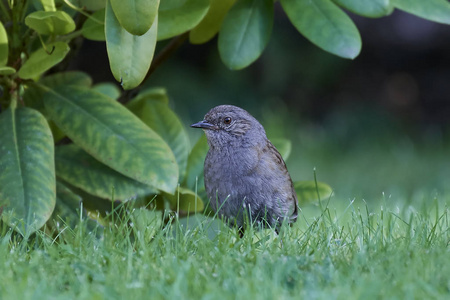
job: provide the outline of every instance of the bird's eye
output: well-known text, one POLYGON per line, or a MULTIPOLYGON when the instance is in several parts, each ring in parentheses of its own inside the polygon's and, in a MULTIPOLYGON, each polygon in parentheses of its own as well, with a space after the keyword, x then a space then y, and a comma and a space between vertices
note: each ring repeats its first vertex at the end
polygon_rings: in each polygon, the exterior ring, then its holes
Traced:
POLYGON ((223 122, 226 124, 231 124, 232 119, 229 117, 225 117, 223 122))

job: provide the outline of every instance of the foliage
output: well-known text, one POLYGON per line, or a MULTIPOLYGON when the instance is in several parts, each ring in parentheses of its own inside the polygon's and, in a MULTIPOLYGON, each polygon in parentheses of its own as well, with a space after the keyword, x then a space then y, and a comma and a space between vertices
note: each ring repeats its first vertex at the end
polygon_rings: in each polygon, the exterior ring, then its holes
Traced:
POLYGON ((272 236, 270 230, 246 235, 240 240, 236 232, 221 224, 219 220, 196 216, 172 221, 166 225, 161 224, 160 212, 139 209, 133 210, 115 227, 105 228, 102 239, 94 237, 99 227, 91 228, 85 220, 74 229, 60 223, 61 234, 55 238, 41 231, 31 240, 20 240, 10 231, 0 231, 0 293, 3 299, 44 299, 55 298, 78 299, 144 299, 208 298, 213 299, 392 299, 447 299, 450 286, 448 275, 450 266, 448 243, 450 239, 448 207, 443 207, 448 198, 433 199, 427 196, 421 204, 396 206, 400 203, 378 203, 372 210, 357 200, 343 207, 336 207, 334 198, 329 207, 302 216, 294 226, 283 231, 279 237, 272 236))
POLYGON ((0 115, 0 126, 1 132, 10 133, 0 135, 0 164, 2 171, 0 176, 1 192, 2 219, 8 224, 24 234, 37 230, 45 223, 52 213, 55 203, 55 174, 53 156, 54 150, 52 136, 46 120, 38 111, 28 108, 16 108, 14 103, 5 112, 0 115), (19 223, 22 219, 24 223, 19 223))
MULTIPOLYGON (((0 81, 1 85, 0 120, 0 208, 2 220, 26 236, 36 231, 49 219, 56 205, 67 214, 74 213, 74 209, 64 209, 63 199, 82 199, 87 208, 105 199, 125 201, 141 198, 160 209, 168 207, 173 210, 189 212, 203 210, 201 161, 207 148, 203 139, 191 149, 184 128, 175 113, 170 109, 165 91, 161 89, 139 91, 142 83, 173 49, 187 38, 193 43, 204 43, 218 35, 218 47, 223 63, 231 69, 241 69, 251 64, 261 55, 270 38, 274 15, 274 1, 268 0, 135 0, 33 0, 23 1, 1 0, 0 5, 0 81), (93 85, 89 74, 64 71, 78 40, 83 38, 106 42, 107 53, 113 75, 125 90, 135 89, 134 93, 122 93, 109 84, 93 85), (154 58, 157 41, 174 37, 173 41, 154 58)), ((387 0, 365 1, 363 6, 359 0, 281 0, 281 6, 294 26, 313 43, 325 50, 345 58, 354 58, 360 53, 361 41, 357 28, 340 7, 364 16, 379 17, 390 14, 395 7, 437 22, 450 23, 449 16, 450 5, 446 0, 420 1, 387 0)), ((326 198, 330 191, 329 186, 313 183, 298 184, 306 200, 311 199, 314 189, 319 198, 326 198)), ((282 142, 280 148, 286 159, 290 149, 282 142)))

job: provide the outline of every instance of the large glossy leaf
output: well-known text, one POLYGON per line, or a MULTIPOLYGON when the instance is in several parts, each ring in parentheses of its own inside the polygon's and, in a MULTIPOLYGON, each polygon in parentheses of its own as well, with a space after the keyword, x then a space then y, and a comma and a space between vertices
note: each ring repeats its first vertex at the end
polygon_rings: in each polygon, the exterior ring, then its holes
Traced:
POLYGON ((114 200, 128 200, 140 196, 151 194, 156 194, 157 190, 149 186, 138 182, 117 172, 98 161, 84 151, 75 144, 56 147, 55 152, 55 156, 56 172, 57 176, 70 184, 87 192, 92 195, 106 199, 114 200))
POLYGON ((354 59, 360 52, 361 48, 361 39, 358 30, 352 21, 342 10, 329 0, 281 0, 282 7, 297 30, 313 43, 324 50, 344 58, 354 59))
POLYGON ((385 16, 389 14, 393 11, 393 7, 390 3, 390 0, 332 0, 336 3, 342 7, 352 12, 362 16, 371 17, 375 18, 385 16))
POLYGON ((117 81, 121 82, 123 89, 129 89, 134 88, 142 82, 150 67, 151 62, 153 58, 156 42, 158 22, 158 16, 153 23, 152 27, 143 36, 136 36, 131 34, 122 27, 116 17, 109 2, 106 7, 105 29, 107 49, 110 65, 112 72, 117 81))
POLYGON ((201 136, 201 137, 194 146, 191 151, 188 158, 187 168, 186 175, 183 185, 194 191, 200 191, 204 190, 204 161, 209 148, 205 134, 201 136))
POLYGON ((450 2, 447 0, 425 0, 427 1, 419 0, 391 0, 395 7, 396 7, 407 12, 429 20, 445 24, 450 24, 450 2))
POLYGON ((37 77, 41 74, 57 64, 62 61, 70 49, 67 43, 63 42, 57 42, 47 45, 48 52, 43 48, 41 48, 31 54, 27 61, 23 65, 20 69, 18 73, 19 76, 24 79, 32 79, 37 77))
POLYGON ((232 69, 241 69, 249 65, 257 59, 261 54, 269 41, 272 30, 273 22, 273 0, 243 0, 236 3, 225 17, 219 33, 218 47, 221 58, 225 65, 232 69))
POLYGON ((147 126, 128 110, 113 99, 94 91, 85 88, 70 86, 64 86, 53 90, 49 89, 44 98, 45 107, 52 120, 78 145, 98 160, 117 171, 140 182, 170 193, 174 191, 178 181, 178 168, 172 151, 162 138, 147 126))
POLYGON ((206 14, 209 8, 210 0, 163 0, 160 4, 158 16, 159 20, 158 31, 158 40, 161 40, 173 37, 188 31, 195 27, 203 18, 206 14))
POLYGON ((42 4, 45 11, 56 11, 55 4, 54 0, 40 0, 40 1, 42 4))
POLYGON ((190 31, 189 38, 191 43, 198 44, 205 43, 214 37, 218 32, 222 24, 223 20, 225 16, 236 1, 237 0, 211 0, 210 7, 206 15, 198 25, 190 31))
POLYGON ((4 212, 0 215, 4 222, 24 235, 28 235, 41 227, 48 220, 54 208, 56 195, 55 188, 54 150, 52 136, 46 120, 38 111, 28 108, 22 108, 16 109, 13 104, 10 108, 0 114, 0 206, 4 212))
POLYGON ((130 33, 134 35, 143 35, 149 30, 153 23, 158 12, 159 0, 110 0, 113 10, 118 20, 122 27, 130 33))
POLYGON ((179 169, 179 175, 180 181, 184 178, 190 146, 188 137, 186 133, 183 125, 175 113, 169 107, 167 103, 160 101, 160 89, 156 89, 154 94, 148 91, 144 94, 147 96, 137 98, 129 103, 126 107, 130 110, 159 135, 163 138, 166 143, 170 146, 175 156, 179 169))
POLYGON ((276 139, 272 139, 270 140, 277 150, 278 150, 282 157, 284 161, 286 161, 291 153, 292 145, 291 141, 287 139, 277 138, 276 139))
POLYGON ((82 32, 84 37, 91 40, 98 41, 105 41, 105 9, 100 9, 102 10, 97 11, 88 18, 84 23, 82 27, 82 32))
POLYGON ((40 34, 49 35, 49 34, 60 35, 66 34, 72 32, 76 26, 72 18, 68 14, 63 11, 37 11, 28 15, 25 19, 25 24, 40 34))
POLYGON ((8 37, 4 27, 2 23, 0 21, 0 67, 4 66, 7 64, 8 60, 8 37))
MULTIPOLYGON (((89 75, 80 71, 67 71, 69 72, 64 72, 53 74, 49 76, 42 77, 39 81, 39 83, 53 89, 60 86, 67 85, 74 85, 88 87, 92 85, 92 80, 89 75)), ((29 85, 26 89, 24 94, 23 99, 27 107, 30 107, 38 110, 42 113, 47 117, 47 113, 45 112, 43 100, 44 90, 38 86, 34 85, 29 85)))
POLYGON ((320 200, 327 200, 332 194, 332 188, 326 184, 321 182, 317 182, 317 186, 315 181, 298 181, 294 183, 294 187, 297 194, 298 200, 300 205, 320 200))
MULTIPOLYGON (((39 111, 48 119, 49 125, 53 135, 54 141, 56 142, 65 137, 65 133, 62 132, 49 117, 45 109, 43 101, 43 96, 45 92, 39 85, 29 84, 24 94, 23 99, 27 107, 33 108, 39 111)), ((39 81, 39 83, 46 86, 50 88, 55 88, 60 86, 69 85, 76 85, 81 86, 88 87, 92 85, 92 80, 89 75, 80 71, 69 71, 54 74, 49 76, 42 77, 39 81)))

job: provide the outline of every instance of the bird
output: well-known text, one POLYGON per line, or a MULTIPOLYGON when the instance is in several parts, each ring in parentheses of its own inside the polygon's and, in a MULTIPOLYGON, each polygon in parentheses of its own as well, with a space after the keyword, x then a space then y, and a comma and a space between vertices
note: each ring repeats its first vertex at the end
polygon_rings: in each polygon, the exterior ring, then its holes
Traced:
POLYGON ((204 162, 204 177, 205 189, 210 202, 210 207, 231 227, 237 226, 241 238, 249 225, 256 225, 257 229, 272 228, 278 235, 283 221, 291 225, 296 222, 298 215, 298 201, 293 182, 282 157, 278 151, 268 139, 264 128, 252 115, 242 108, 231 105, 220 105, 211 109, 204 117, 202 121, 192 124, 191 127, 203 129, 207 138, 209 149, 204 162))

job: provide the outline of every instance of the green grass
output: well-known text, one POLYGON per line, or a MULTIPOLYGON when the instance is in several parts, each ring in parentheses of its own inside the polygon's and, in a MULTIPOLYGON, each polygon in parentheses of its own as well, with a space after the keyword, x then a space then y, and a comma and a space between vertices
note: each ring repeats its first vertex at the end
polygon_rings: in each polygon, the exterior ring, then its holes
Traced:
POLYGON ((28 241, 22 241, 5 228, 0 243, 0 299, 274 299, 446 299, 450 294, 449 208, 441 205, 449 199, 431 199, 419 209, 408 205, 400 208, 386 201, 372 210, 363 202, 346 204, 334 202, 333 197, 328 204, 306 207, 295 227, 287 228, 277 237, 269 230, 261 232, 248 232, 242 240, 237 237, 237 232, 224 226, 220 221, 192 216, 188 219, 174 220, 167 225, 161 225, 158 213, 137 209, 128 213, 122 223, 110 228, 104 228, 101 235, 87 229, 86 221, 74 230, 67 228, 61 235, 54 237, 41 232, 28 241))

